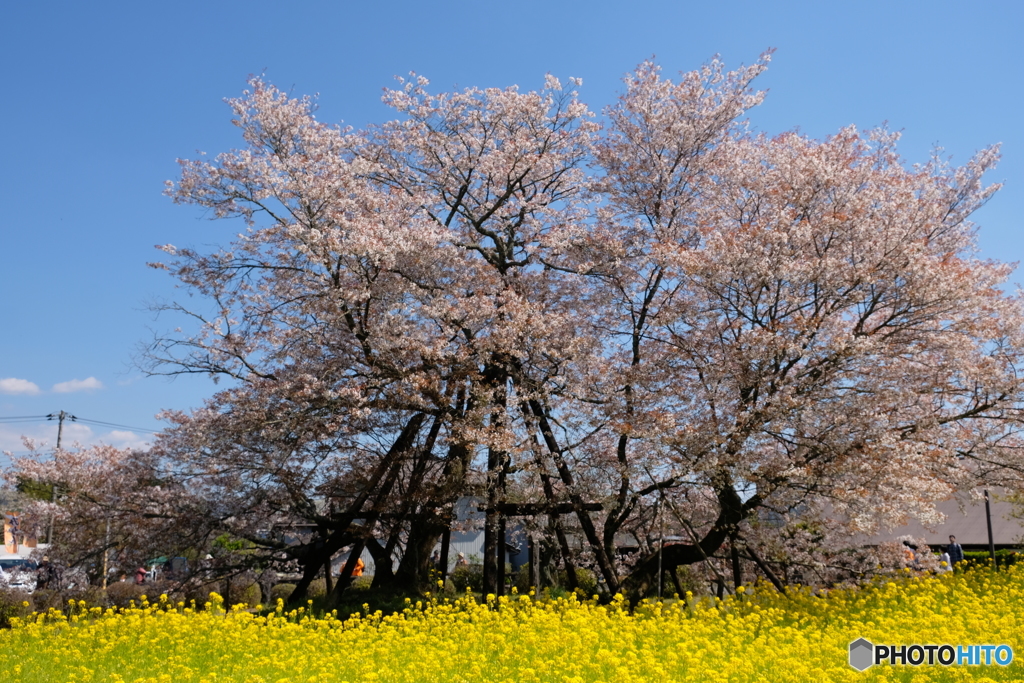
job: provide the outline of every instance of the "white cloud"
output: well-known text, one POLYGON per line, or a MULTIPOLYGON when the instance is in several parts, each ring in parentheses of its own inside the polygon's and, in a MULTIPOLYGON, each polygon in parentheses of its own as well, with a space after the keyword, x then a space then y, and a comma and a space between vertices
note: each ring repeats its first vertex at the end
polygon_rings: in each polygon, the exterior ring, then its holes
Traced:
MULTIPOLYGON (((5 451, 11 452, 15 458, 28 455, 29 451, 22 439, 26 437, 34 441, 44 458, 49 456, 56 442, 58 424, 55 420, 35 424, 13 425, 0 425, 0 467, 7 467, 11 460, 3 455, 5 451)), ((68 449, 75 449, 104 443, 119 448, 130 448, 146 450, 151 446, 152 437, 140 435, 128 430, 112 430, 108 432, 96 433, 87 425, 65 420, 62 436, 62 446, 68 449)))
MULTIPOLYGON (((44 452, 50 451, 56 443, 58 428, 58 421, 41 421, 37 423, 0 425, 0 451, 12 451, 18 455, 25 455, 29 452, 22 439, 27 438, 35 442, 38 447, 44 452)), ((83 444, 90 445, 98 441, 92 429, 86 425, 66 421, 64 425, 61 442, 63 447, 70 448, 77 444, 83 444)))
POLYGON ((90 377, 84 380, 72 380, 55 384, 51 390, 56 393, 70 393, 80 391, 103 389, 103 383, 94 377, 90 377))
POLYGON ((14 394, 35 395, 40 393, 39 387, 34 383, 27 380, 15 378, 4 378, 0 380, 0 393, 5 394, 14 394))
POLYGON ((114 430, 103 436, 97 440, 119 448, 129 448, 141 450, 147 450, 151 445, 150 441, 145 438, 138 435, 131 431, 118 430, 114 430))

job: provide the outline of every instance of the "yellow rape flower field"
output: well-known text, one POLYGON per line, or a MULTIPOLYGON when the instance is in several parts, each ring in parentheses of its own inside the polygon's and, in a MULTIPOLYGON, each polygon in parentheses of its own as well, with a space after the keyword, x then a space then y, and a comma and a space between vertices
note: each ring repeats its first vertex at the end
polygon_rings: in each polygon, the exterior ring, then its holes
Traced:
POLYGON ((995 571, 987 569, 923 578, 907 577, 819 595, 797 588, 786 598, 768 587, 749 588, 721 603, 687 599, 639 605, 632 615, 620 598, 608 606, 574 599, 540 600, 515 595, 480 606, 469 597, 452 602, 414 603, 401 614, 312 617, 305 609, 287 613, 280 609, 264 617, 243 609, 223 610, 218 596, 199 611, 163 598, 121 611, 83 607, 33 616, 0 633, 0 680, 24 682, 297 683, 392 681, 598 682, 649 681, 971 681, 1024 680, 1024 616, 1024 568, 995 571), (875 665, 860 673, 848 665, 848 645, 861 636, 876 644, 1009 645, 1016 656, 1010 665, 875 665))

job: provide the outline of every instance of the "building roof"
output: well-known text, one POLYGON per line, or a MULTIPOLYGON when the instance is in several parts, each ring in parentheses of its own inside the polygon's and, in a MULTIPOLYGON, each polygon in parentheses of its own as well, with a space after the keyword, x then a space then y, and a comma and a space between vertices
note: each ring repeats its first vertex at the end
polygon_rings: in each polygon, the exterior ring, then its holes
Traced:
MULTIPOLYGON (((875 545, 907 535, 923 539, 931 548, 948 545, 948 537, 953 534, 961 545, 987 547, 989 543, 984 500, 970 500, 966 496, 960 499, 956 498, 936 503, 936 508, 945 515, 946 521, 930 529, 915 520, 889 531, 883 531, 862 539, 863 545, 875 545)), ((994 545, 1004 547, 1019 546, 1024 538, 1024 520, 1013 518, 1014 505, 1003 498, 1004 492, 993 490, 990 503, 992 528, 994 545)))

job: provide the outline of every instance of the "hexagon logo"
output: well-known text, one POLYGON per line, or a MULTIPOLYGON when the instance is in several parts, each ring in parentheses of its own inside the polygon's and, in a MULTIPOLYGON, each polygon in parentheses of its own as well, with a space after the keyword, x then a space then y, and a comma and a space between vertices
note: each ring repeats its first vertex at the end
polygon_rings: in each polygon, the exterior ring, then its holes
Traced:
POLYGON ((873 644, 862 637, 850 643, 849 648, 849 664, 859 671, 863 671, 873 665, 873 659, 874 649, 873 644))

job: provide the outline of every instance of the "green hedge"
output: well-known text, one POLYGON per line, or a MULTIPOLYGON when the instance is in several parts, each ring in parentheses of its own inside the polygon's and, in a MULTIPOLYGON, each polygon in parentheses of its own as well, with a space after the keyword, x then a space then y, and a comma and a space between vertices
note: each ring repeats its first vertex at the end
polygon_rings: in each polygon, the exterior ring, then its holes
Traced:
MULTIPOLYGON (((581 596, 585 599, 589 599, 597 592, 598 586, 597 575, 592 571, 585 568, 576 568, 577 585, 581 596)), ((536 587, 530 585, 529 566, 523 564, 514 576, 514 583, 519 593, 524 593, 536 587)), ((555 586, 544 586, 548 588, 565 588, 568 584, 565 569, 555 572, 555 586)))
POLYGON ((456 566, 451 572, 449 577, 458 593, 463 593, 468 587, 472 592, 481 593, 483 589, 483 565, 479 564, 456 566))
POLYGON ((271 606, 276 605, 277 600, 280 599, 287 602, 295 588, 295 584, 291 583, 281 583, 274 585, 271 589, 270 597, 271 599, 271 606))
POLYGON ((10 627, 10 620, 15 617, 24 618, 28 616, 33 610, 32 596, 21 591, 4 588, 0 588, 0 629, 10 627))
MULTIPOLYGON (((996 567, 1008 567, 1024 560, 1024 555, 1015 550, 1010 550, 1002 549, 995 552, 996 567)), ((973 567, 980 566, 987 566, 990 561, 990 553, 987 551, 965 551, 964 554, 966 564, 973 567)))
POLYGON ((250 607, 254 607, 262 602, 262 590, 258 583, 254 582, 242 581, 236 580, 231 583, 229 593, 227 600, 228 605, 244 604, 250 607))
MULTIPOLYGON (((271 589, 270 598, 271 606, 275 605, 277 600, 281 599, 287 602, 295 588, 295 583, 282 583, 274 585, 271 589)), ((312 581, 307 588, 307 599, 314 600, 324 599, 327 595, 325 579, 321 578, 312 581)), ((362 589, 368 588, 373 577, 357 577, 354 581, 354 587, 362 589)))

